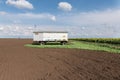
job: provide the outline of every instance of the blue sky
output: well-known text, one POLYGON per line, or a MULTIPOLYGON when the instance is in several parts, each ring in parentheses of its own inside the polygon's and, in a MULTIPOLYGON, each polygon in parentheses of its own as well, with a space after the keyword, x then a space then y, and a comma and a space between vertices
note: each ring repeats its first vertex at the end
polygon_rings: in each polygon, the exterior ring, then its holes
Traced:
POLYGON ((26 0, 29 1, 34 7, 34 9, 32 10, 22 9, 18 9, 12 6, 8 5, 5 4, 6 0, 0 0, 1 2, 0 9, 1 11, 5 11, 13 13, 24 12, 30 12, 39 13, 43 13, 47 12, 56 14, 56 13, 60 12, 57 7, 59 2, 66 2, 70 3, 73 7, 74 10, 72 11, 82 11, 80 12, 85 11, 98 10, 102 10, 110 8, 116 8, 117 4, 119 1, 120 0, 54 0, 50 1, 46 0, 36 0, 38 1, 34 0, 26 0))
POLYGON ((120 22, 119 24, 120 18, 120 1, 118 0, 50 0, 52 1, 44 0, 0 0, 0 37, 22 37, 27 36, 25 37, 32 36, 32 32, 34 29, 34 25, 37 25, 37 29, 40 30, 65 30, 69 32, 69 36, 72 37, 120 37, 119 28, 120 30, 120 22))

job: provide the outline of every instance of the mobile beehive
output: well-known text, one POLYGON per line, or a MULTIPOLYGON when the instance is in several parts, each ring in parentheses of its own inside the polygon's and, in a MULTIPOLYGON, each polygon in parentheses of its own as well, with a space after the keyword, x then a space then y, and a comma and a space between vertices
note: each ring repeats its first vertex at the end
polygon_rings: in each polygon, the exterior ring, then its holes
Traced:
POLYGON ((33 33, 33 42, 37 43, 35 42, 42 44, 46 44, 48 42, 61 42, 59 43, 64 44, 68 42, 68 32, 64 31, 36 31, 34 32, 33 33))

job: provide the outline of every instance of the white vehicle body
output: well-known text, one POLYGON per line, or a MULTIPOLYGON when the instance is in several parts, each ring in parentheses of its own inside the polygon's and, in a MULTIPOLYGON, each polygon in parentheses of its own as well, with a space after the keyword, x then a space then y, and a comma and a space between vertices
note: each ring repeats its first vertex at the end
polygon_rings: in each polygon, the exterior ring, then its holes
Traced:
POLYGON ((67 42, 68 40, 68 32, 66 32, 60 31, 62 32, 58 31, 36 31, 34 32, 33 33, 33 41, 36 42, 67 42))

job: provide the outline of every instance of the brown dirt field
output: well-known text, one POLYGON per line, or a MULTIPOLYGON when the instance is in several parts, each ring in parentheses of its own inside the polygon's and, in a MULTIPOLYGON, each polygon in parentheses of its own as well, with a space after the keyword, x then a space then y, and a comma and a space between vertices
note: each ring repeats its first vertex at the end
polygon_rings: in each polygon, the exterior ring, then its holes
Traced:
POLYGON ((33 40, 17 39, 0 39, 0 80, 120 80, 120 54, 115 54, 104 52, 91 51, 87 50, 73 49, 44 49, 34 48, 24 47, 24 44, 33 42, 31 41, 33 40))

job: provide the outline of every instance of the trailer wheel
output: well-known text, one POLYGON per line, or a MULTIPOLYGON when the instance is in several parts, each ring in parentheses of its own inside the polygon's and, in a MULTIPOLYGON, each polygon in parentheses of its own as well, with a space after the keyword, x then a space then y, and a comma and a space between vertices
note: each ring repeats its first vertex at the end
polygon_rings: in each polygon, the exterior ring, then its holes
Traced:
POLYGON ((44 45, 46 43, 44 42, 40 42, 40 45, 44 45))
POLYGON ((65 40, 64 42, 61 42, 61 45, 65 45, 66 44, 65 40))

